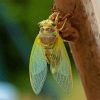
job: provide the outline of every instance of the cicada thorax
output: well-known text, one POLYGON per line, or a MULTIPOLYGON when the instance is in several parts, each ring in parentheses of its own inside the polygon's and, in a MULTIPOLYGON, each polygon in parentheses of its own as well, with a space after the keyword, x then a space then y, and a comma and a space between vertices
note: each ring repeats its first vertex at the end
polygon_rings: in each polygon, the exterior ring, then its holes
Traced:
POLYGON ((61 52, 58 49, 56 49, 56 46, 58 46, 57 42, 58 43, 58 37, 59 35, 56 35, 56 36, 49 36, 49 35, 46 35, 45 36, 42 34, 43 36, 40 36, 40 39, 43 46, 44 47, 45 55, 47 59, 48 64, 52 65, 53 66, 52 68, 50 68, 52 70, 52 73, 56 72, 57 69, 57 66, 59 63, 61 59, 61 52), (56 69, 55 66, 56 66, 56 69), (53 68, 54 67, 54 68, 53 68))
POLYGON ((43 32, 40 36, 40 40, 45 49, 52 49, 54 46, 57 40, 57 36, 56 35, 48 34, 49 33, 43 34, 43 32))
POLYGON ((56 46, 58 41, 58 36, 50 36, 46 35, 48 36, 44 35, 46 36, 40 36, 40 40, 43 46, 45 51, 45 55, 49 64, 57 64, 59 61, 59 57, 57 56, 60 54, 56 52, 55 49, 56 46))
POLYGON ((52 48, 47 47, 49 48, 46 47, 45 50, 45 54, 47 58, 48 62, 48 63, 52 64, 50 63, 57 64, 58 63, 60 58, 60 54, 59 50, 56 49, 57 44, 58 40, 56 37, 56 40, 52 47, 52 48))

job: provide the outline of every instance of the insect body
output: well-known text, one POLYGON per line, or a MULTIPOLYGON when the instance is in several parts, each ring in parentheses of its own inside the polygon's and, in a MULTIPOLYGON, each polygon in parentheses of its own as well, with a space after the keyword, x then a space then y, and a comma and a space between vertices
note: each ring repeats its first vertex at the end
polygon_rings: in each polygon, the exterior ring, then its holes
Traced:
POLYGON ((43 20, 43 21, 39 23, 40 27, 40 30, 38 36, 37 36, 33 45, 32 51, 31 52, 29 68, 30 75, 30 79, 32 87, 35 93, 38 95, 40 92, 46 79, 48 69, 47 67, 47 63, 50 64, 50 70, 54 78, 61 87, 67 91, 69 91, 72 87, 72 76, 70 63, 68 55, 63 42, 60 36, 59 37, 59 32, 57 28, 56 23, 50 19, 46 19, 48 20, 43 20))

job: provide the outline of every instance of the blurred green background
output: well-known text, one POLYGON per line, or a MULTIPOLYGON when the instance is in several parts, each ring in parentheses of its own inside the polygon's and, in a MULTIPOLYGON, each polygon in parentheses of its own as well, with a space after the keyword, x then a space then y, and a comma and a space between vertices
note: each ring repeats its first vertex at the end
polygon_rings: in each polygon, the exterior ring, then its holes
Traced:
POLYGON ((72 66, 73 76, 74 85, 72 91, 68 95, 62 90, 59 87, 52 78, 52 75, 49 73, 48 77, 45 83, 42 91, 39 96, 35 96, 34 92, 32 90, 29 79, 29 58, 31 49, 35 38, 38 33, 39 29, 37 23, 42 20, 48 18, 49 14, 50 15, 53 2, 53 0, 0 0, 0 82, 9 83, 14 86, 17 97, 20 97, 16 100, 86 100, 83 90, 78 73, 77 72, 76 68, 69 49, 68 44, 66 44, 66 47, 68 51, 71 61, 72 66))

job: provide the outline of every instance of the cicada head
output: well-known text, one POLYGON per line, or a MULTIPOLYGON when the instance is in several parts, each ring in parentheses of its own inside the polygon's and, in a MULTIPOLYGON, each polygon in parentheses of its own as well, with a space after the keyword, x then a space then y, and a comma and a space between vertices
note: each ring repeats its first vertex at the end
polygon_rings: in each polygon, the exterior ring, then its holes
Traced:
POLYGON ((57 37, 57 32, 58 34, 57 30, 56 25, 52 20, 48 19, 46 20, 44 20, 39 23, 40 27, 40 33, 39 31, 40 40, 44 46, 48 48, 49 47, 50 48, 55 44, 57 37))

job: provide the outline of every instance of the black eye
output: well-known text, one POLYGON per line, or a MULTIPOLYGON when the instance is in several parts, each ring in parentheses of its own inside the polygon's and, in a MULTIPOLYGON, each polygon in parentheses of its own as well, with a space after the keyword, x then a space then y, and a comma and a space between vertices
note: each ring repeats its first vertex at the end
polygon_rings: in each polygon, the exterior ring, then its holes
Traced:
POLYGON ((46 31, 50 31, 52 29, 50 28, 46 28, 46 31))
POLYGON ((54 23, 52 23, 52 26, 56 26, 56 24, 54 23))
POLYGON ((54 32, 54 28, 47 28, 46 31, 50 32, 54 32))

